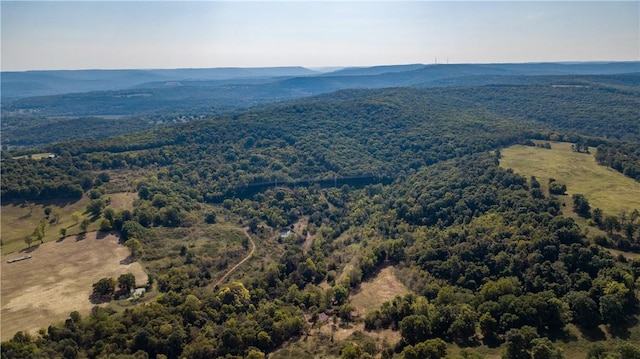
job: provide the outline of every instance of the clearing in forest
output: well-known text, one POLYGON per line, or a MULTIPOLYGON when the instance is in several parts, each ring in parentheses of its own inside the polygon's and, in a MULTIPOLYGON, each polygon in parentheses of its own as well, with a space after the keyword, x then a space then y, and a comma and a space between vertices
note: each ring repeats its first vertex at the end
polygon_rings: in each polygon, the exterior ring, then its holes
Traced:
POLYGON ((397 279, 394 273, 394 267, 389 266, 384 268, 372 279, 361 283, 359 289, 349 297, 350 302, 354 307, 357 315, 364 317, 366 314, 379 308, 384 302, 393 300, 398 295, 404 295, 410 291, 397 279))
POLYGON ((117 211, 126 210, 133 211, 134 207, 134 202, 138 197, 137 193, 129 192, 121 192, 119 193, 115 193, 104 196, 110 198, 110 202, 109 207, 110 207, 117 211))
POLYGON ((147 283, 147 275, 139 263, 128 261, 129 250, 118 243, 120 238, 113 234, 95 232, 86 234, 83 239, 77 241, 75 236, 65 238, 63 241, 45 243, 28 252, 20 252, 2 256, 1 271, 1 341, 9 340, 17 331, 26 331, 33 332, 54 322, 67 319, 72 311, 77 311, 84 315, 89 313, 94 304, 89 299, 92 292, 92 284, 105 277, 117 278, 120 274, 133 273, 139 286, 147 283), (6 261, 29 254, 31 259, 10 263, 6 261))
POLYGON ((640 209, 640 183, 612 169, 597 164, 594 157, 595 148, 590 148, 591 154, 572 152, 571 143, 551 142, 551 149, 545 149, 536 147, 517 145, 502 150, 500 164, 504 168, 511 168, 528 179, 534 175, 545 191, 545 193, 549 177, 567 185, 567 195, 580 194, 585 195, 590 204, 591 208, 601 208, 606 214, 617 215, 624 211, 629 213, 635 209, 640 209))

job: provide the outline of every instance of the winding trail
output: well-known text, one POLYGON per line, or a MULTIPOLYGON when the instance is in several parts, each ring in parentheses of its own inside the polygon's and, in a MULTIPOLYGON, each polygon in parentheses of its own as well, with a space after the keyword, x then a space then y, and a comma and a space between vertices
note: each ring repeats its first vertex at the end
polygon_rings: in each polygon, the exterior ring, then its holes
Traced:
POLYGON ((251 245, 251 249, 247 256, 238 263, 228 270, 218 281, 213 284, 213 287, 217 286, 224 282, 231 274, 252 257, 256 250, 256 246, 255 243, 251 237, 248 232, 248 228, 243 228, 243 232, 248 239, 251 245))

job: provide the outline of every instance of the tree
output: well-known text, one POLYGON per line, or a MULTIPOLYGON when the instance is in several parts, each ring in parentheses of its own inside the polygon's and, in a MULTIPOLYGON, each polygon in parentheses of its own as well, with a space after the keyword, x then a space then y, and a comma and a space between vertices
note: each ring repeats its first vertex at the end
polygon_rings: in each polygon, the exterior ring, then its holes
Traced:
POLYGON ((343 286, 339 284, 338 284, 333 287, 333 293, 334 299, 337 305, 341 305, 344 304, 348 296, 348 290, 343 286))
POLYGON ((87 210, 92 216, 97 217, 101 214, 102 210, 106 207, 106 203, 104 199, 98 198, 100 199, 94 199, 89 202, 86 207, 87 210))
POLYGON ((113 278, 106 278, 106 277, 101 279, 97 282, 92 285, 93 289, 93 293, 96 295, 103 296, 111 295, 115 292, 115 288, 116 282, 113 278))
POLYGON ((66 237, 67 233, 67 228, 63 227, 64 228, 60 228, 59 233, 60 233, 60 237, 62 238, 66 237))
POLYGON ((471 337, 475 336, 476 332, 476 325, 477 315, 473 308, 467 304, 462 304, 457 310, 458 312, 456 318, 451 325, 448 332, 455 341, 462 343, 468 342, 471 337))
POLYGON ((403 338, 407 343, 412 345, 423 341, 427 339, 431 334, 431 323, 427 317, 423 315, 409 315, 403 319, 400 323, 400 331, 403 338))
POLYGON ((44 213, 47 218, 49 217, 49 216, 52 212, 52 208, 50 206, 46 206, 44 209, 44 213))
POLYGON ((622 228, 625 234, 626 238, 630 241, 632 241, 636 229, 634 223, 628 221, 628 222, 624 224, 623 228, 622 228))
POLYGON ((34 240, 34 237, 33 239, 32 235, 31 235, 24 237, 24 241, 28 246, 29 249, 31 244, 34 240))
POLYGON ((524 326, 519 329, 512 329, 508 331, 505 338, 506 340, 506 350, 503 359, 532 359, 529 351, 532 347, 534 339, 539 338, 535 328, 528 326, 524 326))
POLYGON ((71 218, 75 223, 77 225, 83 216, 82 215, 79 211, 76 211, 71 214, 71 218))
POLYGON ((499 324, 495 318, 488 312, 486 312, 479 318, 479 324, 481 333, 485 340, 492 341, 497 340, 497 335, 499 328, 499 324))
POLYGON ((429 339, 423 342, 416 344, 414 347, 418 358, 425 359, 440 359, 446 357, 447 353, 447 344, 443 340, 439 338, 429 339))
POLYGON ((565 194, 567 190, 566 185, 556 182, 555 179, 551 178, 549 180, 549 193, 555 195, 563 195, 565 194))
POLYGON ((588 348, 586 359, 603 359, 607 358, 607 350, 605 346, 602 342, 594 342, 589 345, 589 350, 588 348))
POLYGON ((599 226, 603 225, 602 224, 603 218, 603 211, 599 208, 595 208, 592 213, 592 218, 595 224, 599 226))
POLYGON ((128 293, 129 292, 134 288, 136 284, 136 280, 134 275, 130 273, 126 273, 121 275, 117 278, 118 286, 122 292, 128 293))
POLYGON ((110 220, 106 218, 103 218, 100 223, 99 231, 106 232, 113 230, 112 225, 110 220))
POLYGON ((563 359, 562 351, 558 348, 547 338, 536 338, 531 341, 531 359, 563 359))
POLYGON ((618 232, 621 228, 620 221, 619 223, 618 217, 609 215, 606 215, 603 222, 603 226, 606 232, 610 235, 612 234, 614 230, 618 232))
POLYGON ((115 217, 115 211, 113 208, 109 207, 108 207, 103 210, 103 214, 104 218, 110 220, 108 221, 113 221, 115 217))
POLYGON ((246 359, 263 359, 265 358, 265 354, 262 352, 258 350, 254 349, 250 349, 247 354, 246 359))
POLYGON ((205 217, 205 222, 208 224, 215 224, 216 222, 216 213, 212 211, 213 212, 208 212, 205 217))
POLYGON ((46 225, 47 227, 47 222, 45 219, 41 219, 39 223, 36 227, 31 235, 34 241, 40 241, 42 244, 45 235, 46 225))
POLYGON ((572 196, 573 202, 573 211, 577 213, 579 215, 586 218, 590 217, 590 206, 588 201, 584 195, 580 194, 575 194, 572 196))
POLYGON ((134 258, 138 258, 142 255, 143 251, 143 247, 141 243, 138 239, 134 238, 132 238, 125 241, 124 245, 128 248, 130 249, 131 256, 134 258))
POLYGON ((581 292, 571 291, 564 298, 569 305, 574 323, 583 328, 592 328, 598 325, 600 321, 598 317, 593 315, 598 312, 598 306, 594 300, 589 296, 588 292, 581 292))
POLYGON ((84 217, 81 222, 80 225, 80 229, 82 233, 86 232, 90 224, 90 220, 88 218, 84 217))

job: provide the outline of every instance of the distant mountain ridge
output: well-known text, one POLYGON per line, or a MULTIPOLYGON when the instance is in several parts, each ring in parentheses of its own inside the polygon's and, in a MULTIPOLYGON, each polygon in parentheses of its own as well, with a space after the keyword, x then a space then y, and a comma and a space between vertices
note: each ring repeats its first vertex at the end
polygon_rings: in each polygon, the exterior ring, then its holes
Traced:
POLYGON ((2 72, 0 76, 2 103, 23 98, 100 91, 114 91, 138 88, 154 88, 177 85, 217 86, 232 84, 248 84, 252 85, 270 82, 285 81, 281 84, 286 87, 296 83, 302 86, 297 93, 315 93, 350 88, 373 88, 403 86, 414 86, 448 78, 458 78, 466 76, 509 75, 579 75, 612 74, 640 72, 640 62, 587 62, 583 63, 529 63, 507 64, 467 64, 435 65, 413 64, 346 68, 331 72, 321 72, 302 67, 277 67, 243 68, 230 67, 190 69, 106 70, 66 70, 46 71, 2 72))
POLYGON ((10 146, 30 146, 76 138, 99 138, 154 127, 242 112, 246 109, 260 105, 353 89, 410 88, 480 88, 490 86, 536 86, 541 87, 564 86, 591 87, 635 95, 640 89, 640 62, 619 63, 590 63, 562 64, 558 63, 502 64, 405 65, 342 69, 329 73, 314 72, 305 68, 211 69, 145 70, 99 70, 44 72, 6 73, 2 78, 2 120, 3 144, 10 146), (61 89, 68 89, 72 92, 56 95, 40 96, 9 100, 6 90, 16 84, 18 79, 33 91, 41 90, 48 81, 61 89), (107 86, 117 87, 127 85, 126 89, 81 92, 79 88, 107 86))
POLYGON ((225 67, 221 68, 187 69, 111 70, 66 70, 7 72, 1 72, 2 101, 31 97, 95 91, 108 91, 128 89, 145 83, 190 80, 219 80, 305 76, 317 75, 322 73, 301 67, 280 67, 242 68, 225 67))

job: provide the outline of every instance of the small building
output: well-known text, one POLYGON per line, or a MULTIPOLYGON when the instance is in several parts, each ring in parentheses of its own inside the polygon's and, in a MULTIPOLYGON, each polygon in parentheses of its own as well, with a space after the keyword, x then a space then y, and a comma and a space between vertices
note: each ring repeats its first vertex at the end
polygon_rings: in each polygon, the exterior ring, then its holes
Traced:
POLYGON ((290 230, 286 230, 288 231, 283 232, 280 234, 280 238, 285 238, 292 234, 292 231, 290 230))

